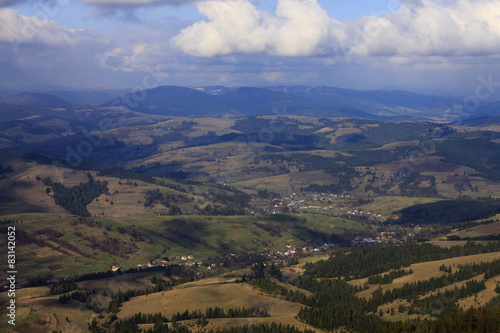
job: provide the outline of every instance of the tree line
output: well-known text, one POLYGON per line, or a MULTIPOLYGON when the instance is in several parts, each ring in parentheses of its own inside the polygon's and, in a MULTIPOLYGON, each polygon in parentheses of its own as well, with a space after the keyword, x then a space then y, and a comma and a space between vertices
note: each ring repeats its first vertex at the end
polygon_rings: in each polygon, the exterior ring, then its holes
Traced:
POLYGON ((462 246, 458 245, 445 248, 426 243, 413 243, 401 245, 392 245, 373 247, 358 249, 347 249, 338 252, 328 260, 319 261, 313 264, 305 264, 306 272, 316 277, 328 278, 339 277, 343 277, 347 279, 357 279, 383 273, 393 269, 399 269, 415 263, 439 260, 450 258, 485 253, 500 252, 500 242, 491 242, 484 244, 473 242, 468 242, 462 246))
POLYGON ((250 308, 241 307, 224 309, 225 308, 217 307, 212 307, 206 308, 205 312, 198 310, 191 311, 187 310, 185 312, 181 313, 178 312, 172 315, 171 322, 177 321, 181 321, 202 318, 202 317, 211 318, 239 318, 270 317, 270 315, 266 309, 262 309, 254 307, 250 308))
POLYGON ((414 273, 411 269, 407 270, 403 269, 397 269, 399 270, 395 270, 383 275, 380 275, 370 276, 367 281, 368 284, 388 284, 392 283, 394 279, 407 275, 414 273))
POLYGON ((411 315, 417 313, 423 315, 439 316, 444 313, 449 312, 456 307, 456 301, 476 294, 486 288, 484 281, 471 280, 466 282, 467 283, 459 288, 455 286, 454 288, 445 290, 444 292, 438 291, 439 293, 414 301, 409 310, 407 315, 411 315))

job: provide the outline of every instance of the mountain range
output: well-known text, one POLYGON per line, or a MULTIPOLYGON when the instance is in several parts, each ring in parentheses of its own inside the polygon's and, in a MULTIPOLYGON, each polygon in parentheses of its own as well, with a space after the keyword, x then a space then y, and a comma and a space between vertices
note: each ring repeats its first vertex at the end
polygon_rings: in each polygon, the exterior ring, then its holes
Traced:
MULTIPOLYGON (((151 115, 195 117, 232 117, 256 115, 301 115, 327 117, 352 117, 385 120, 427 120, 450 121, 450 116, 457 107, 463 109, 463 98, 424 95, 401 90, 387 91, 380 90, 364 91, 322 86, 280 86, 258 87, 239 87, 233 88, 221 86, 195 87, 161 86, 155 88, 136 91, 117 89, 89 89, 74 91, 63 91, 47 93, 24 93, 0 99, 1 111, 18 107, 24 108, 23 117, 33 115, 41 109, 70 108, 74 106, 89 106, 95 108, 123 107, 129 110, 151 115)), ((471 114, 467 114, 465 118, 492 117, 500 116, 500 101, 487 101, 471 114)))

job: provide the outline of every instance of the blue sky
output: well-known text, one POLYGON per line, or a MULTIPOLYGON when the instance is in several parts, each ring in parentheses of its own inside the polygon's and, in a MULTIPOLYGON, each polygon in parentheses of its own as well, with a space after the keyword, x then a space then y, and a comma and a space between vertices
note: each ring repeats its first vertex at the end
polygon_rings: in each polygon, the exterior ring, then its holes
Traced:
MULTIPOLYGON (((67 88, 145 88, 164 84, 200 86, 220 84, 229 86, 298 84, 335 86, 359 89, 405 89, 419 92, 458 95, 473 94, 482 77, 492 76, 493 82, 500 82, 499 60, 500 40, 500 6, 497 0, 362 0, 354 1, 300 0, 0 0, 0 89, 67 88)), ((492 95, 499 95, 500 84, 494 83, 492 95)))

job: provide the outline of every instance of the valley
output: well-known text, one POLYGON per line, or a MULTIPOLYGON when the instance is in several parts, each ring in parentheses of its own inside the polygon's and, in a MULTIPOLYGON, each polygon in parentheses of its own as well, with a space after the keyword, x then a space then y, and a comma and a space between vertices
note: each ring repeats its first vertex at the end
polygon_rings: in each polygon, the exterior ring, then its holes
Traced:
MULTIPOLYGON (((0 328, 9 332, 315 332, 385 332, 416 331, 423 325, 433 332, 499 327, 500 259, 500 128, 493 117, 485 122, 471 119, 456 124, 428 111, 445 110, 450 99, 415 95, 360 93, 350 97, 346 91, 297 87, 284 92, 277 87, 218 90, 164 87, 150 92, 135 108, 111 101, 92 106, 74 105, 55 96, 25 95, 2 100, 0 123, 0 225, 2 250, 7 248, 7 229, 15 227, 17 327, 9 325, 4 305, 0 328), (396 110, 413 107, 403 118, 396 110), (369 116, 351 110, 355 107, 371 112, 369 116)), ((7 257, 1 260, 0 279, 8 279, 7 257)), ((1 292, 0 303, 8 304, 7 292, 1 292)), ((103 96, 89 95, 79 100, 97 100, 103 96)), ((125 94, 118 101, 131 100, 125 94)))

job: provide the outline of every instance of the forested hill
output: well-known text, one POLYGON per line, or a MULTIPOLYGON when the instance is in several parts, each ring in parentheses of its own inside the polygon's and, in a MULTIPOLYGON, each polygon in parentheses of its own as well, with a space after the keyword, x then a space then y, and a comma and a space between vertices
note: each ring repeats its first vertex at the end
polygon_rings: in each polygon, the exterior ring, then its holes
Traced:
POLYGON ((140 92, 142 97, 137 99, 137 93, 129 93, 103 104, 103 106, 123 106, 133 110, 149 114, 193 116, 197 117, 208 116, 283 114, 324 116, 329 117, 344 116, 351 116, 370 119, 397 119, 433 119, 440 117, 458 101, 451 98, 428 96, 402 91, 363 91, 326 87, 307 87, 303 86, 279 87, 241 87, 237 88, 213 87, 192 88, 173 86, 164 86, 140 92))

